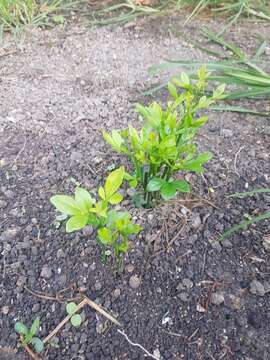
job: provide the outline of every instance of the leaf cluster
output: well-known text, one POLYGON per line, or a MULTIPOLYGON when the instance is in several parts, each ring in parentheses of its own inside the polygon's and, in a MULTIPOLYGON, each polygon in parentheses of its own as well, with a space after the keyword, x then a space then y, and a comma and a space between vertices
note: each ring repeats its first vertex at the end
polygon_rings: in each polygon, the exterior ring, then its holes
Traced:
POLYGON ((29 330, 24 323, 20 322, 16 322, 15 326, 15 330, 21 337, 21 343, 23 347, 28 346, 26 345, 31 344, 34 348, 37 353, 38 353, 42 352, 44 348, 44 344, 40 338, 35 336, 37 333, 39 329, 40 323, 39 318, 36 318, 33 322, 29 330))

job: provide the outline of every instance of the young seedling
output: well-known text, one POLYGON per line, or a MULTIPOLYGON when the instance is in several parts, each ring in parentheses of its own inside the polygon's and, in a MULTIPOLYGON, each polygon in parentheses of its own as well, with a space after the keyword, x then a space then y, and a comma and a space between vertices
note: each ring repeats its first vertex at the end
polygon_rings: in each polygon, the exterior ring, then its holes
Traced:
POLYGON ((81 315, 76 313, 77 311, 77 304, 73 302, 69 302, 66 306, 66 310, 69 315, 71 315, 70 321, 73 326, 76 327, 80 326, 82 322, 82 320, 81 315))
POLYGON ((212 96, 200 96, 206 85, 207 73, 205 68, 201 68, 198 72, 198 81, 193 84, 185 73, 181 74, 181 79, 174 79, 174 83, 168 85, 169 92, 173 100, 168 102, 164 110, 158 103, 154 102, 148 106, 137 105, 137 111, 145 121, 140 132, 130 125, 128 129, 121 131, 113 130, 111 134, 103 132, 104 139, 117 151, 129 157, 133 166, 134 174, 125 176, 132 186, 136 186, 136 182, 140 183, 143 197, 140 201, 145 207, 153 206, 153 200, 161 197, 165 200, 171 199, 179 192, 190 192, 190 187, 187 181, 174 179, 172 175, 179 171, 192 171, 201 174, 204 170, 204 165, 213 157, 209 151, 198 154, 197 147, 193 140, 198 130, 208 120, 207 116, 197 116, 201 112, 222 96, 225 86, 220 86, 214 91, 212 96), (185 90, 179 93, 175 85, 185 90))
POLYGON ((41 339, 40 338, 35 336, 37 333, 39 329, 40 323, 39 318, 35 318, 29 330, 22 322, 16 322, 15 327, 15 331, 20 335, 21 343, 22 346, 25 347, 30 344, 31 344, 37 353, 41 353, 44 349, 44 345, 41 339))
POLYGON ((106 227, 101 227, 98 231, 98 240, 104 248, 105 252, 107 247, 112 247, 116 258, 117 271, 121 270, 123 262, 123 256, 127 253, 128 249, 128 238, 130 235, 137 234, 143 229, 138 225, 132 223, 130 214, 127 212, 118 212, 114 210, 110 210, 108 214, 106 223, 106 227))
POLYGON ((123 254, 127 252, 128 248, 128 237, 132 234, 137 234, 141 229, 139 226, 132 223, 131 218, 128 212, 118 212, 112 209, 113 206, 118 204, 122 201, 123 197, 119 190, 124 180, 128 181, 134 185, 134 180, 130 175, 126 173, 124 167, 120 167, 110 173, 105 182, 104 186, 100 186, 98 190, 99 200, 94 199, 87 190, 77 187, 75 191, 75 196, 61 195, 56 195, 51 197, 51 202, 62 214, 63 218, 69 218, 66 224, 66 232, 70 233, 77 230, 80 230, 89 224, 99 229, 97 240, 100 245, 102 245, 103 255, 108 253, 108 248, 112 248, 113 252, 116 257, 118 265, 123 254))

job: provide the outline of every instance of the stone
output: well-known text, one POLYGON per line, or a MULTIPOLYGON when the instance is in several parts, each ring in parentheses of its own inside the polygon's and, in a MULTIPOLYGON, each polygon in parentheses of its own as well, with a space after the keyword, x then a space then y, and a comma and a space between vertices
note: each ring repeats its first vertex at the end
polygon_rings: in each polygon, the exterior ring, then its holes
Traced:
POLYGON ((250 292, 255 295, 262 296, 264 296, 266 292, 263 284, 260 282, 256 280, 253 280, 250 284, 250 292))
POLYGON ((50 268, 46 265, 42 268, 40 275, 42 277, 45 279, 50 279, 52 276, 52 269, 50 268))
POLYGON ((185 288, 190 289, 193 287, 193 283, 190 279, 186 278, 185 277, 182 281, 183 284, 185 288))
POLYGON ((2 310, 3 315, 8 315, 9 311, 9 306, 4 306, 3 305, 2 310))
POLYGON ((188 302, 189 298, 189 294, 185 292, 183 292, 179 294, 179 298, 184 302, 188 302))
POLYGON ((215 292, 216 293, 212 293, 211 298, 211 303, 218 306, 219 305, 221 305, 224 301, 225 299, 223 293, 215 292))
POLYGON ((230 240, 226 239, 224 239, 221 243, 222 246, 226 248, 232 248, 233 246, 233 245, 230 240))
POLYGON ((96 291, 100 291, 102 288, 102 284, 101 283, 97 281, 94 286, 94 287, 96 291))
POLYGON ((134 275, 130 277, 129 281, 129 285, 132 289, 136 289, 139 288, 139 287, 141 283, 141 279, 136 275, 134 275))
POLYGON ((134 270, 134 265, 132 264, 128 264, 126 267, 127 272, 132 273, 134 270))
POLYGON ((222 250, 222 248, 219 242, 217 241, 212 241, 211 244, 212 248, 218 252, 221 252, 222 250))
POLYGON ((14 239, 15 239, 16 235, 18 234, 19 230, 18 228, 10 228, 8 229, 3 232, 2 233, 0 237, 0 240, 5 241, 10 241, 14 239))
POLYGON ((222 128, 220 132, 220 135, 226 138, 232 137, 233 135, 233 131, 230 129, 224 129, 222 128))
POLYGON ((40 305, 41 304, 37 303, 33 305, 32 310, 33 313, 36 313, 40 311, 40 305))
POLYGON ((93 227, 91 225, 87 225, 87 226, 83 228, 82 232, 84 236, 91 236, 93 233, 93 227))
POLYGON ((201 219, 199 215, 200 214, 194 214, 191 219, 191 227, 195 230, 199 229, 199 228, 201 225, 202 224, 201 219))
POLYGON ((263 245, 265 249, 265 250, 270 251, 270 234, 268 235, 266 235, 263 239, 263 245))
POLYGON ((66 257, 66 255, 64 251, 62 250, 64 249, 58 249, 56 255, 57 259, 64 258, 66 257))
POLYGON ((113 291, 112 295, 116 300, 121 294, 121 292, 119 288, 117 288, 113 291))

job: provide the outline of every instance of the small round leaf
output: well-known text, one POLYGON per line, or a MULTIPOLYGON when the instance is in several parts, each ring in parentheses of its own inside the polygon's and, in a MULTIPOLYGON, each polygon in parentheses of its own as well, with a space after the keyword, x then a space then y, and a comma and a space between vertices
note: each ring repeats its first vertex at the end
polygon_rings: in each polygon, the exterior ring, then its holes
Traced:
POLYGON ((75 327, 77 327, 81 325, 82 321, 82 319, 80 315, 78 314, 76 314, 72 316, 70 322, 71 320, 71 324, 75 327))
POLYGON ((66 310, 69 315, 72 315, 76 313, 77 309, 77 304, 73 302, 69 302, 66 306, 66 310))
POLYGON ((44 347, 44 345, 41 339, 37 337, 33 337, 31 341, 31 343, 33 346, 36 352, 39 353, 43 351, 44 347))

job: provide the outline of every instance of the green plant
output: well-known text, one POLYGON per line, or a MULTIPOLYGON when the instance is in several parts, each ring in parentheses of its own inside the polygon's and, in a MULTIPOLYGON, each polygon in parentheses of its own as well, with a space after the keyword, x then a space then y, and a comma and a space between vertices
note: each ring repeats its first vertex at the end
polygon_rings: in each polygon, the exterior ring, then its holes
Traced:
MULTIPOLYGON (((23 26, 29 25, 34 26, 42 26, 49 24, 48 17, 54 13, 59 10, 64 10, 70 8, 75 1, 69 0, 4 0, 0 0, 0 23, 2 27, 2 30, 12 32, 19 29, 23 26)), ((61 15, 56 16, 52 17, 52 21, 56 23, 62 23, 64 19, 61 15)))
MULTIPOLYGON (((262 40, 255 53, 252 57, 248 57, 243 51, 234 44, 227 41, 221 37, 208 30, 203 32, 204 36, 209 40, 217 44, 221 47, 221 51, 218 52, 202 47, 196 43, 193 45, 214 56, 220 60, 215 61, 211 61, 207 63, 200 61, 175 60, 166 62, 162 64, 152 66, 149 70, 153 75, 160 71, 179 67, 188 69, 192 79, 197 79, 196 70, 202 66, 207 66, 211 74, 208 78, 210 86, 217 83, 227 83, 228 89, 223 95, 223 101, 235 100, 240 101, 245 98, 254 99, 270 99, 270 75, 258 66, 258 61, 266 49, 267 45, 266 40, 262 40)), ((221 105, 215 106, 211 105, 211 109, 221 111, 229 111, 245 113, 251 113, 255 115, 265 116, 269 117, 269 112, 258 111, 255 109, 251 109, 238 106, 221 105)), ((166 85, 161 85, 145 93, 150 94, 166 85)))
POLYGON ((15 330, 20 336, 22 346, 25 347, 30 344, 31 344, 37 353, 38 353, 42 352, 44 348, 44 344, 40 338, 35 336, 39 329, 40 323, 39 318, 35 318, 29 330, 22 322, 16 322, 15 326, 15 330))
POLYGON ((50 200, 57 210, 61 212, 64 219, 69 218, 66 224, 66 232, 69 233, 83 228, 89 224, 98 229, 98 234, 97 241, 102 246, 103 254, 106 248, 112 248, 118 264, 121 262, 122 257, 128 250, 128 236, 139 232, 141 228, 131 222, 131 218, 128 212, 118 212, 110 208, 118 204, 122 201, 123 197, 119 191, 124 179, 131 179, 126 173, 124 167, 120 167, 109 174, 105 182, 104 186, 100 186, 98 190, 99 200, 97 201, 87 190, 77 187, 75 191, 75 196, 61 195, 52 196, 50 200))
POLYGON ((204 67, 198 70, 198 80, 194 84, 184 72, 179 79, 174 79, 168 86, 169 92, 173 100, 167 102, 167 106, 164 110, 158 103, 154 102, 148 106, 137 105, 137 111, 145 121, 140 132, 130 125, 128 130, 120 131, 113 130, 111 134, 103 132, 104 139, 118 152, 128 156, 133 166, 134 174, 130 176, 129 180, 134 182, 133 186, 139 181, 143 194, 140 203, 146 207, 150 207, 159 196, 166 200, 173 198, 177 192, 190 192, 189 183, 183 179, 177 180, 172 177, 177 171, 192 171, 198 173, 204 172, 203 165, 212 158, 212 154, 208 152, 198 154, 196 145, 193 140, 198 130, 207 120, 207 116, 198 117, 198 113, 207 108, 218 99, 222 97, 224 86, 219 86, 210 97, 200 95, 207 84, 206 80, 209 75, 204 67), (180 94, 176 86, 180 86, 183 90, 180 94))
POLYGON ((71 316, 70 320, 71 324, 75 327, 77 327, 81 325, 82 321, 81 315, 76 313, 78 311, 77 304, 73 302, 69 302, 66 306, 66 310, 68 314, 69 315, 71 316))

